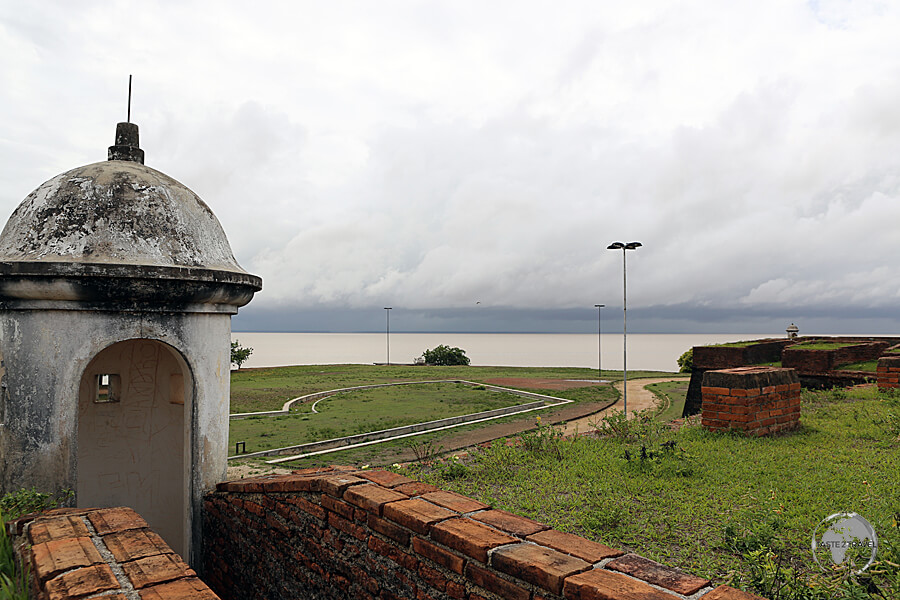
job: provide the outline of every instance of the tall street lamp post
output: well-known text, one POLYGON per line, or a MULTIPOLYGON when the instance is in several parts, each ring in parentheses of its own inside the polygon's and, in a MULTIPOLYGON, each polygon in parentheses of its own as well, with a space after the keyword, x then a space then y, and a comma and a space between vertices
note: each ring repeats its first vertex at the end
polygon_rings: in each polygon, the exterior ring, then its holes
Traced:
POLYGON ((602 304, 596 304, 594 305, 598 310, 598 383, 602 383, 602 355, 601 351, 602 349, 602 333, 601 310, 606 305, 602 304))
POLYGON ((392 310, 392 307, 385 307, 384 309, 386 312, 386 334, 387 356, 387 365, 390 365, 390 310, 392 310))
POLYGON ((627 243, 619 242, 614 242, 609 245, 607 249, 612 250, 617 250, 621 249, 623 253, 623 394, 624 412, 627 419, 627 288, 626 265, 626 250, 635 250, 643 245, 639 242, 631 242, 627 243))

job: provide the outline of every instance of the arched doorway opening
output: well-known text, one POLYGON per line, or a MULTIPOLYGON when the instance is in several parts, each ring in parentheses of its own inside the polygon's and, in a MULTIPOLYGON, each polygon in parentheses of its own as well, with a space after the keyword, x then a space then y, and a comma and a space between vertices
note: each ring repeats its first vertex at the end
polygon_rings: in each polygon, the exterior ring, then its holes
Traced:
POLYGON ((129 506, 141 514, 175 551, 187 558, 190 546, 191 416, 193 383, 189 367, 180 353, 170 346, 154 340, 132 339, 111 345, 98 353, 89 363, 81 377, 79 391, 76 494, 77 506, 86 507, 129 506))

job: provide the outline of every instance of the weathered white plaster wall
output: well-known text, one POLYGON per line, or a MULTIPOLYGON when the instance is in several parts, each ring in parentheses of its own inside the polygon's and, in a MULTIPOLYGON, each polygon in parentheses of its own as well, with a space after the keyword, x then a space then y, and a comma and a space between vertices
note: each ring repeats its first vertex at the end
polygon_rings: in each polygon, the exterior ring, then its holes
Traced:
MULTIPOLYGON (((6 420, 0 430, 0 487, 4 491, 33 486, 43 491, 78 490, 79 391, 84 371, 100 352, 118 342, 136 339, 158 340, 170 346, 185 358, 185 369, 192 380, 192 392, 184 395, 194 401, 184 406, 184 417, 189 425, 189 439, 183 443, 190 451, 183 464, 190 501, 185 546, 190 546, 188 561, 199 555, 199 517, 203 494, 224 478, 226 469, 230 378, 230 315, 213 313, 122 313, 97 311, 16 310, 0 312, 0 347, 6 371, 0 383, 0 412, 6 420)), ((85 505, 77 496, 75 503, 85 505)))

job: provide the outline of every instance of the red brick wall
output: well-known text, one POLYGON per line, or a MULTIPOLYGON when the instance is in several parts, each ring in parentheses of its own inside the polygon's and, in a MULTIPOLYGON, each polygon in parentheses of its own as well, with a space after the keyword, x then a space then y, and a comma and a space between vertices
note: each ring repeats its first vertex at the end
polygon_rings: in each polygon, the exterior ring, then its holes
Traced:
POLYGON ((57 509, 41 515, 19 519, 8 524, 20 556, 30 567, 32 590, 31 598, 42 600, 62 600, 88 598, 102 598, 106 600, 125 600, 139 597, 143 600, 219 600, 178 555, 131 508, 111 508, 107 509, 57 509))
POLYGON ((800 383, 795 369, 764 367, 740 367, 732 369, 708 371, 703 376, 702 389, 702 425, 711 430, 722 430, 737 429, 753 435, 765 435, 793 429, 799 427, 800 411, 800 383))
POLYGON ((759 598, 726 586, 714 587, 706 580, 546 526, 387 471, 307 470, 288 475, 268 476, 219 484, 217 491, 206 496, 204 524, 204 579, 226 600, 266 598, 468 600, 555 600, 622 599, 675 600, 689 597, 707 600, 751 600, 759 598))
POLYGON ((802 374, 819 374, 828 372, 843 364, 870 360, 878 357, 890 344, 884 341, 857 344, 852 346, 846 346, 830 350, 808 350, 799 345, 785 350, 782 359, 782 366, 786 368, 795 368, 802 374))
POLYGON ((793 340, 784 339, 780 340, 761 340, 757 343, 747 346, 693 346, 693 364, 695 368, 707 370, 714 369, 722 369, 755 364, 765 362, 776 362, 780 360, 783 348, 795 342, 793 340))
POLYGON ((877 365, 877 386, 881 390, 900 387, 900 356, 887 356, 879 358, 877 365))

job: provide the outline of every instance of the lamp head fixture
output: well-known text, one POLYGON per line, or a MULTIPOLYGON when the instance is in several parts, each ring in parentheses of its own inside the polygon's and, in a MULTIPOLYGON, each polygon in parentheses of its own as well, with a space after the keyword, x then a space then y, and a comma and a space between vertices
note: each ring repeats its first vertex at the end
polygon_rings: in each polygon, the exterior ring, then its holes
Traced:
POLYGON ((640 242, 634 241, 628 243, 618 242, 614 242, 609 245, 606 249, 615 250, 621 249, 628 250, 633 250, 643 245, 640 242))

